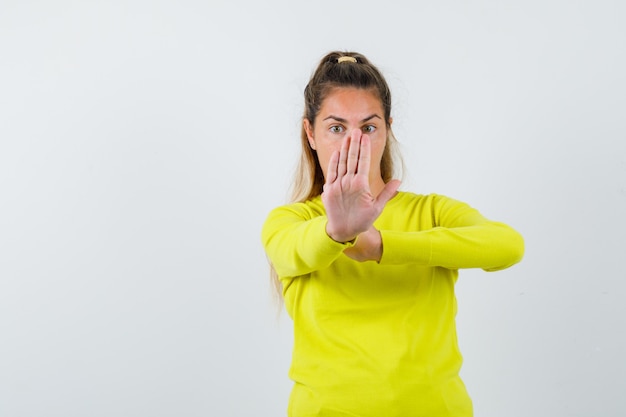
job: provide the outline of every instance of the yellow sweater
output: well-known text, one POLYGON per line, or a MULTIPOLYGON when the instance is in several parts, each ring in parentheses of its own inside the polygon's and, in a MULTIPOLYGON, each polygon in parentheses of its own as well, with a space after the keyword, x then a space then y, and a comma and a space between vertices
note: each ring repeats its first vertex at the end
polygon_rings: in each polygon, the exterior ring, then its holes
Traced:
POLYGON ((326 216, 320 197, 274 209, 269 215, 262 229, 262 241, 269 258, 281 281, 286 308, 294 323, 294 346, 290 376, 294 383, 287 414, 292 417, 324 416, 379 417, 466 417, 472 415, 472 403, 458 374, 463 360, 458 348, 455 325, 456 303, 454 289, 458 268, 482 268, 490 271, 506 268, 518 262, 523 254, 523 241, 520 235, 507 225, 487 220, 476 210, 461 202, 438 195, 419 195, 401 192, 390 200, 374 225, 382 233, 383 253, 380 262, 356 262, 342 253, 349 245, 333 241, 325 232, 326 216))

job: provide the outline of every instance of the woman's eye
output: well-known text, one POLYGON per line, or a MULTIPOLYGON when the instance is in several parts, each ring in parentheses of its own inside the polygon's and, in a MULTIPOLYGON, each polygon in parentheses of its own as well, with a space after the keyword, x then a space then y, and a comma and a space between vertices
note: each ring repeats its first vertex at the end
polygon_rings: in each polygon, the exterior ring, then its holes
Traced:
POLYGON ((371 133, 375 131, 376 129, 376 127, 372 125, 368 125, 364 127, 363 127, 362 131, 365 133, 371 133))
POLYGON ((343 131, 343 127, 341 126, 331 126, 330 129, 331 132, 334 133, 342 133, 343 131))

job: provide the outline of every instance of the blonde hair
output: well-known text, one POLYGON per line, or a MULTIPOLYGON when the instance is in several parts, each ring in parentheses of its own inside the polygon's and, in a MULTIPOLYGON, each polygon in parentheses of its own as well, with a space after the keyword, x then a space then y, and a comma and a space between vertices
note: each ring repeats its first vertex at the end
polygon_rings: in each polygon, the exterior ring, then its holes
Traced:
MULTIPOLYGON (((396 176, 402 176, 404 165, 402 159, 397 149, 397 142, 391 130, 391 92, 385 79, 377 68, 363 55, 355 52, 346 52, 332 51, 322 58, 304 90, 305 103, 301 133, 301 152, 291 190, 291 202, 304 202, 321 194, 323 190, 324 176, 315 151, 310 146, 304 126, 304 120, 308 120, 313 125, 323 102, 334 89, 344 87, 350 87, 369 90, 375 93, 380 100, 383 108, 387 131, 387 139, 381 162, 381 171, 382 179, 386 183, 396 176)), ((273 266, 271 272, 272 282, 278 298, 282 300, 282 287, 273 266)))

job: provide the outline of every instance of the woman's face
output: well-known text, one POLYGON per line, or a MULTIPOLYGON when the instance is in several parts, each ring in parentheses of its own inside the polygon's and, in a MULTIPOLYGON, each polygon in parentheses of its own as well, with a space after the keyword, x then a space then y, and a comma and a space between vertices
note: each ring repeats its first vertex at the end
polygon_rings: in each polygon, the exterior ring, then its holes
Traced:
POLYGON ((370 187, 377 188, 383 183, 380 168, 382 156, 385 148, 387 137, 387 127, 384 117, 384 112, 382 104, 376 93, 370 90, 356 88, 340 87, 331 91, 322 103, 320 110, 313 125, 305 118, 304 125, 310 146, 316 151, 319 162, 325 178, 330 157, 334 151, 339 151, 343 140, 346 136, 350 136, 352 131, 357 129, 364 135, 369 136, 371 143, 371 161, 369 177, 370 187))

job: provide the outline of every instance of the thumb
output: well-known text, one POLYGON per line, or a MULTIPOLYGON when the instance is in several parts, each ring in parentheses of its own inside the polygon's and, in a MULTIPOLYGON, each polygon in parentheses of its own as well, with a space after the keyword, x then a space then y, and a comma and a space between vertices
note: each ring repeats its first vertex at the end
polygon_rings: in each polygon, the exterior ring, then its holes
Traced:
POLYGON ((386 204, 395 194, 399 187, 401 183, 399 180, 393 179, 387 183, 376 199, 376 204, 381 211, 386 204))

